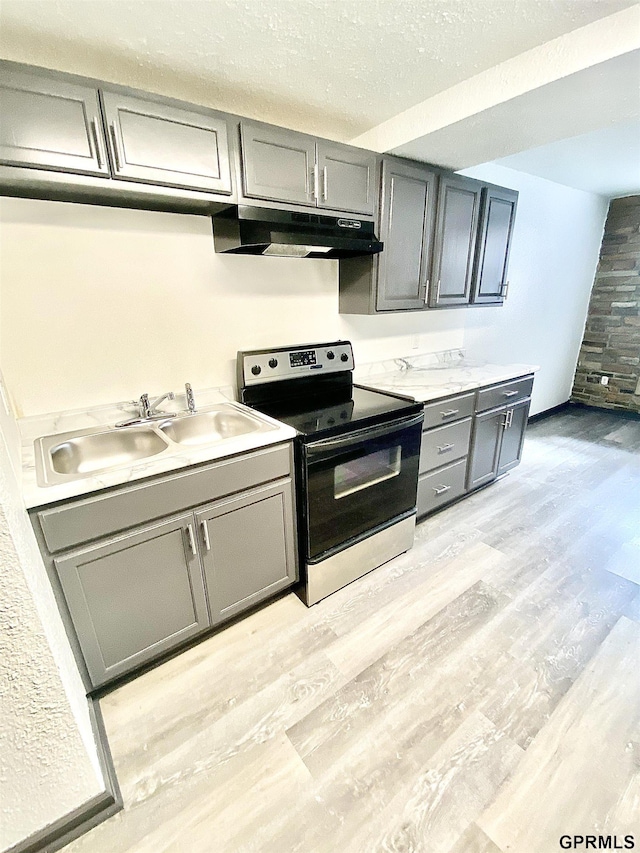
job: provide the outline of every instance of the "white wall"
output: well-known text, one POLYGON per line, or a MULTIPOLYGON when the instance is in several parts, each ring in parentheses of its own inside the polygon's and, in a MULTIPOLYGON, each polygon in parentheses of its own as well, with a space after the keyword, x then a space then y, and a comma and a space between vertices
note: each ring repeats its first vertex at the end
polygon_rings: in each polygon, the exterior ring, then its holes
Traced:
POLYGON ((189 380, 195 389, 233 383, 237 349, 351 337, 359 363, 407 353, 414 347, 433 350, 462 345, 463 316, 451 312, 383 317, 340 317, 338 313, 337 261, 223 256, 214 254, 210 220, 205 217, 83 206, 54 202, 2 199, 0 206, 1 357, 4 373, 19 416, 135 398, 145 391, 152 393, 179 388, 189 380))
POLYGON ((234 383, 236 350, 344 337, 353 340, 357 363, 465 345, 472 355, 497 362, 524 362, 540 364, 531 412, 538 412, 568 400, 601 241, 607 202, 599 197, 489 163, 466 173, 521 191, 510 268, 511 289, 506 305, 370 317, 338 314, 337 261, 220 256, 213 252, 210 220, 204 217, 16 199, 0 200, 0 360, 19 416, 136 398, 145 390, 152 394, 180 388, 186 380, 201 388, 234 383))
POLYGON ((98 761, 85 694, 22 501, 14 470, 16 433, 12 418, 0 401, 0 607, 0 722, 0 851, 7 848, 79 807, 104 790, 104 783, 98 761))
POLYGON ((569 400, 609 203, 603 197, 574 189, 501 166, 486 164, 461 172, 466 175, 518 190, 519 197, 509 270, 510 290, 504 306, 467 310, 465 345, 470 354, 479 358, 500 363, 511 361, 539 364, 540 369, 536 376, 531 414, 543 411, 569 400))

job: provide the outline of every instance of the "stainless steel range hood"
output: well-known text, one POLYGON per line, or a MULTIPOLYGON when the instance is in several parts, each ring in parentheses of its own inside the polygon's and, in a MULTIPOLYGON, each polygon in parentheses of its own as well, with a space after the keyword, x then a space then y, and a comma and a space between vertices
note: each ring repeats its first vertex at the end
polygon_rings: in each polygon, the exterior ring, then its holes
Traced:
POLYGON ((349 217, 336 217, 313 213, 305 213, 242 205, 230 208, 212 217, 215 252, 272 256, 325 258, 332 259, 372 255, 382 251, 383 245, 375 236, 373 222, 349 217))

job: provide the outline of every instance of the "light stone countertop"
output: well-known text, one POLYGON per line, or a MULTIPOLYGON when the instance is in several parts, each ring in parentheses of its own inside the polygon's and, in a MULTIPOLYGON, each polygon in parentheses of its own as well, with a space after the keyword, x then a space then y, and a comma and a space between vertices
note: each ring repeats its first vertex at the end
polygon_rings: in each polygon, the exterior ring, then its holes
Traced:
POLYGON ((398 393, 420 402, 432 401, 533 373, 540 368, 536 365, 516 363, 502 365, 475 361, 466 358, 462 350, 455 350, 442 353, 429 353, 365 365, 355 371, 354 381, 359 385, 376 390, 398 393))
MULTIPOLYGON (((108 471, 59 484, 43 487, 38 484, 36 476, 34 441, 39 437, 111 426, 136 415, 132 404, 122 403, 73 411, 27 417, 17 420, 22 440, 22 489, 26 508, 33 508, 76 497, 111 487, 121 485, 159 474, 178 470, 185 467, 217 460, 295 438, 295 429, 235 402, 231 387, 195 392, 197 411, 204 412, 224 403, 232 403, 235 408, 248 411, 255 417, 269 424, 269 431, 250 433, 209 445, 171 447, 156 456, 144 458, 132 465, 115 468, 108 471)), ((179 411, 185 408, 184 395, 176 396, 176 400, 162 406, 163 411, 179 411)))

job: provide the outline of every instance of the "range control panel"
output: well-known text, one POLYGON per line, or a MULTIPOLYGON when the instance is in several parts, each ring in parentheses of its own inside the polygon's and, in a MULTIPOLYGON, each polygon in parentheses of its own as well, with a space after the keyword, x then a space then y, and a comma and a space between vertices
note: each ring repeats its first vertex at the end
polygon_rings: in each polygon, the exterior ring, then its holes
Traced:
POLYGON ((238 353, 238 384, 242 387, 268 382, 288 380, 300 377, 354 370, 354 361, 351 343, 346 340, 325 344, 313 344, 279 348, 268 350, 258 350, 238 353))

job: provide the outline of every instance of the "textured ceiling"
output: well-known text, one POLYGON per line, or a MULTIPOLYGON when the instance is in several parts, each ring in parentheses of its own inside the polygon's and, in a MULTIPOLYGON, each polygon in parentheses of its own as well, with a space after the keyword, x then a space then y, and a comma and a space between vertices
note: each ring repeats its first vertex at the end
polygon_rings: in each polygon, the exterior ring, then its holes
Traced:
POLYGON ((458 168, 501 157, 511 167, 609 196, 639 191, 633 118, 639 116, 640 30, 637 0, 0 0, 0 57, 89 76, 209 106, 342 141, 353 141, 378 151, 393 150, 414 158, 458 168), (414 113, 420 117, 400 141, 392 141, 414 113))
POLYGON ((632 0, 266 0, 0 0, 0 56, 118 82, 346 141, 402 111, 470 77, 545 42, 634 4, 632 0))

